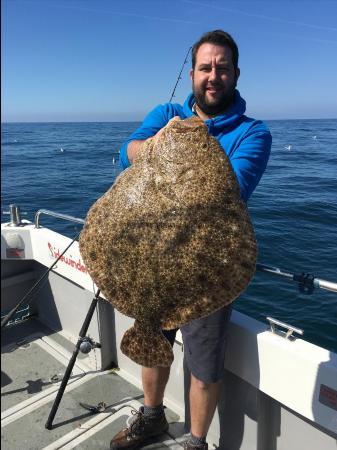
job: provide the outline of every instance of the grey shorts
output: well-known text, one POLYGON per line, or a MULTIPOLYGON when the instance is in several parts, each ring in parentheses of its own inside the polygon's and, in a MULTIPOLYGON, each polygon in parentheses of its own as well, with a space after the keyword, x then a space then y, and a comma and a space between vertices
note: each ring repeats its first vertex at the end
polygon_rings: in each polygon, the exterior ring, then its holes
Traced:
MULTIPOLYGON (((222 379, 224 372, 224 365, 228 326, 232 310, 231 304, 206 317, 195 320, 184 326, 180 329, 182 334, 184 347, 184 355, 187 365, 194 377, 206 383, 214 383, 222 379)), ((173 346, 177 330, 163 330, 163 333, 173 346)))

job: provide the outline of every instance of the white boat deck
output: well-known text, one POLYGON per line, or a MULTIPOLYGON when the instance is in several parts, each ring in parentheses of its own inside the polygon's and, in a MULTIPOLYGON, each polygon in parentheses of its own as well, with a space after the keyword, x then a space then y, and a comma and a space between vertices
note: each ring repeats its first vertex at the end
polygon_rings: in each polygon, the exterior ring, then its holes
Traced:
MULTIPOLYGON (((2 448, 6 450, 20 449, 107 449, 112 436, 125 426, 127 418, 131 415, 132 409, 138 410, 143 400, 142 391, 118 375, 118 370, 91 370, 84 355, 80 354, 60 404, 51 430, 45 430, 45 425, 67 364, 72 352, 72 344, 66 341, 63 336, 48 329, 32 319, 18 325, 5 329, 1 351, 1 361, 2 367, 1 388, 2 448), (100 401, 107 405, 102 413, 93 413, 82 407, 80 403, 97 406, 100 401)), ((166 408, 166 413, 170 426, 169 431, 143 447, 147 449, 182 449, 176 440, 180 441, 184 439, 184 425, 177 414, 166 408)))

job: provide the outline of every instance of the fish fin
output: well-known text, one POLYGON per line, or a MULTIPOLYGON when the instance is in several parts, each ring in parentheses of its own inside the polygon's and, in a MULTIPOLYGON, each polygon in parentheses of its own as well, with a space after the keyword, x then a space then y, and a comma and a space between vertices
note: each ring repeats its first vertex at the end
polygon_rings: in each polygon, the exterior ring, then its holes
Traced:
POLYGON ((155 367, 159 366, 164 367, 170 367, 174 359, 172 347, 169 342, 163 334, 160 329, 156 330, 147 330, 134 326, 125 332, 120 345, 121 351, 132 360, 138 364, 145 367, 155 367))

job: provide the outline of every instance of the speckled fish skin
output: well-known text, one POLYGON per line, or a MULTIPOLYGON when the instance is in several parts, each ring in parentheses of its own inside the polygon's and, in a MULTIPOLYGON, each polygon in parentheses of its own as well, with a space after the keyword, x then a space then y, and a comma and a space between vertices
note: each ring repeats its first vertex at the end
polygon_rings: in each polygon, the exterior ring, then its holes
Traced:
POLYGON ((120 174, 114 184, 89 210, 80 239, 80 250, 88 271, 99 288, 117 310, 136 319, 135 326, 126 332, 121 343, 122 351, 142 366, 169 366, 173 359, 172 348, 159 330, 177 328, 195 319, 206 316, 235 300, 248 285, 255 271, 257 248, 254 232, 245 203, 240 198, 239 185, 228 158, 215 138, 209 135, 207 128, 201 120, 195 117, 184 120, 174 117, 158 135, 146 141, 133 165, 120 174))

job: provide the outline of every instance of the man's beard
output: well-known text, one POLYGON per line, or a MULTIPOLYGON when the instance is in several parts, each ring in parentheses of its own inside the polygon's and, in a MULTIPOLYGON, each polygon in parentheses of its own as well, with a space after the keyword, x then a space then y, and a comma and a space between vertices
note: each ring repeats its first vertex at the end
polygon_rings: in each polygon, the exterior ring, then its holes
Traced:
POLYGON ((234 82, 230 89, 226 92, 223 92, 221 96, 217 100, 216 102, 209 104, 206 99, 206 90, 196 89, 193 82, 192 88, 195 99, 197 105, 202 111, 204 113, 209 116, 214 116, 218 115, 228 109, 231 105, 233 101, 236 86, 236 82, 234 82))

